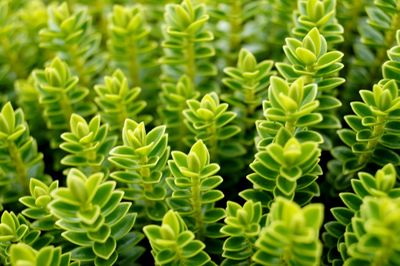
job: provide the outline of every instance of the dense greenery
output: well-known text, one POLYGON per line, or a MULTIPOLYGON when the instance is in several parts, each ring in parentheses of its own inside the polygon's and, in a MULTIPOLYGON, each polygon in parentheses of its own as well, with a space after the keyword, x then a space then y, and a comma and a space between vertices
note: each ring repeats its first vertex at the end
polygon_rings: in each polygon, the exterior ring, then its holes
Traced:
POLYGON ((400 0, 24 0, 0 0, 0 264, 8 266, 129 265, 274 265, 278 266, 357 265, 386 266, 400 264, 400 135, 400 0))

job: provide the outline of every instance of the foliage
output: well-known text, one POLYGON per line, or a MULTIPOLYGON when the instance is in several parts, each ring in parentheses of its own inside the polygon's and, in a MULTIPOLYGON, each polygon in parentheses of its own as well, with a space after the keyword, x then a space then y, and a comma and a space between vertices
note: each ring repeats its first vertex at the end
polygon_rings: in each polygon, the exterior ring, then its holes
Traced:
POLYGON ((208 8, 210 12, 211 21, 215 20, 219 21, 223 21, 226 23, 217 23, 215 30, 216 40, 216 45, 218 53, 224 53, 225 65, 230 66, 234 64, 240 56, 236 53, 244 46, 254 45, 254 38, 257 33, 254 27, 252 28, 255 18, 258 14, 260 8, 263 8, 263 2, 259 0, 223 0, 213 4, 211 0, 208 4, 208 8))
MULTIPOLYGON (((342 104, 334 96, 335 94, 334 89, 345 81, 343 78, 337 77, 338 72, 343 68, 343 64, 340 63, 343 53, 336 51, 328 51, 328 44, 324 36, 320 34, 317 28, 313 28, 307 34, 302 41, 297 40, 293 38, 287 38, 284 48, 285 54, 291 65, 286 63, 277 63, 278 70, 282 76, 290 81, 302 77, 305 84, 314 83, 318 85, 318 99, 320 103, 319 108, 324 119, 315 126, 320 129, 336 129, 341 127, 339 119, 332 113, 342 104)), ((326 143, 329 147, 332 143, 326 143)))
POLYGON ((352 101, 351 108, 354 114, 345 116, 345 120, 351 129, 342 129, 337 133, 341 139, 348 147, 339 146, 334 148, 333 153, 335 160, 331 161, 328 166, 333 175, 336 180, 330 180, 338 188, 348 186, 350 178, 358 171, 365 168, 369 164, 382 166, 388 163, 398 165, 400 161, 397 152, 396 140, 398 133, 397 128, 398 120, 397 115, 398 111, 397 106, 399 100, 398 91, 398 77, 394 74, 397 70, 397 61, 396 52, 400 42, 388 51, 389 59, 382 66, 383 79, 377 83, 373 85, 372 90, 360 90, 360 94, 362 101, 352 101))
POLYGON ((270 213, 268 214, 266 227, 261 231, 260 236, 255 244, 258 250, 253 257, 253 260, 260 265, 269 265, 273 264, 284 265, 319 265, 320 258, 322 250, 322 245, 318 238, 319 229, 323 221, 323 206, 318 204, 311 204, 303 208, 288 200, 278 197, 271 207, 270 213), (285 246, 288 248, 281 248, 285 246))
POLYGON ((48 27, 40 30, 40 46, 50 50, 55 51, 56 55, 69 64, 72 68, 75 74, 79 73, 80 77, 80 82, 84 85, 89 85, 91 80, 104 66, 104 60, 103 56, 98 54, 101 36, 93 31, 92 20, 88 13, 87 9, 72 11, 65 2, 58 6, 55 6, 49 9, 49 14, 48 27))
POLYGON ((262 207, 260 202, 247 201, 243 206, 243 207, 236 203, 228 200, 226 211, 225 225, 221 228, 221 232, 229 236, 224 242, 222 255, 225 259, 221 265, 233 265, 231 264, 249 265, 248 261, 250 260, 254 253, 254 248, 255 242, 260 233, 261 228, 260 223, 262 215, 262 207))
POLYGON ((153 256, 157 265, 172 265, 176 264, 191 265, 217 265, 211 261, 209 256, 203 250, 205 246, 201 241, 196 239, 192 231, 188 230, 185 223, 177 212, 170 210, 165 215, 162 221, 162 226, 154 225, 148 225, 144 227, 144 231, 151 244, 153 256))
POLYGON ((252 53, 245 49, 241 49, 239 53, 237 67, 226 67, 224 71, 227 77, 221 81, 232 91, 220 97, 232 106, 238 114, 237 120, 245 139, 244 144, 249 146, 253 144, 255 122, 259 117, 258 112, 257 112, 267 94, 267 88, 269 84, 269 78, 273 73, 271 70, 273 65, 273 61, 267 60, 257 63, 256 59, 252 53))
POLYGON ((0 265, 6 265, 283 265, 399 265, 399 187, 398 172, 400 168, 400 0, 118 0, 0 0, 0 265))
POLYGON ((146 102, 138 99, 141 92, 140 87, 129 88, 128 80, 125 76, 122 71, 118 69, 110 76, 105 76, 104 80, 104 84, 95 85, 94 89, 97 94, 95 101, 100 109, 101 117, 110 127, 110 131, 115 131, 119 133, 123 127, 126 118, 142 120, 147 122, 151 121, 151 117, 142 115, 140 114, 146 106, 146 102))
POLYGON ((396 32, 399 28, 400 24, 400 19, 398 13, 398 5, 397 1, 387 1, 375 0, 368 4, 360 6, 364 9, 365 15, 358 25, 358 30, 360 37, 360 42, 354 43, 354 57, 348 73, 348 81, 346 85, 349 91, 350 97, 354 97, 354 92, 350 94, 354 88, 364 87, 370 84, 376 83, 381 77, 380 69, 381 65, 386 59, 386 51, 392 47, 396 39, 396 32))
POLYGON ((88 123, 81 116, 74 114, 71 115, 70 124, 71 132, 66 132, 61 135, 61 137, 64 141, 60 146, 60 148, 68 153, 60 162, 64 165, 71 166, 86 172, 91 173, 96 172, 95 169, 101 170, 101 167, 104 162, 109 151, 115 144, 116 138, 106 136, 108 133, 108 124, 100 125, 100 116, 96 116, 88 123), (90 171, 86 168, 92 169, 90 171))
POLYGON ((125 191, 124 198, 135 202, 136 207, 142 206, 142 214, 153 220, 160 221, 168 209, 165 203, 167 192, 163 182, 163 171, 169 157, 168 136, 165 132, 165 126, 160 126, 153 129, 147 133, 143 122, 139 123, 126 118, 122 134, 123 145, 114 147, 110 152, 110 162, 120 170, 112 172, 110 176, 123 186, 121 190, 125 191))
MULTIPOLYGON (((217 161, 223 158, 230 158, 238 156, 244 153, 244 147, 239 143, 230 140, 240 133, 240 128, 232 123, 236 116, 235 112, 227 111, 229 105, 225 103, 220 103, 219 96, 215 93, 205 94, 201 101, 193 100, 187 100, 187 106, 189 107, 182 112, 186 120, 186 124, 191 132, 195 135, 195 139, 201 139, 204 141, 210 152, 211 159, 217 161)), ((189 143, 193 142, 193 140, 189 139, 189 143)))
POLYGON ((37 266, 42 265, 58 265, 63 266, 74 265, 78 265, 78 263, 70 263, 70 253, 62 254, 61 251, 61 247, 56 248, 49 246, 43 248, 37 251, 28 245, 21 243, 10 246, 10 251, 11 265, 16 266, 24 264, 37 266))
POLYGON ((67 64, 56 57, 51 63, 50 65, 43 70, 37 70, 33 72, 36 86, 39 93, 39 101, 43 108, 43 114, 48 128, 55 131, 56 136, 53 136, 52 146, 57 145, 60 141, 57 135, 60 134, 60 131, 67 130, 71 115, 75 113, 79 114, 85 117, 96 111, 94 103, 84 102, 89 93, 88 89, 78 85, 79 79, 77 76, 73 76, 67 64))
MULTIPOLYGON (((129 212, 131 203, 127 202, 121 202, 123 195, 122 191, 115 190, 116 183, 112 181, 104 181, 104 177, 102 173, 96 173, 86 177, 83 173, 76 169, 71 169, 68 174, 67 179, 67 187, 59 187, 53 194, 54 199, 49 206, 51 214, 55 216, 57 220, 56 224, 63 231, 62 236, 76 247, 72 251, 72 259, 87 262, 91 262, 97 265, 113 265, 118 258, 117 242, 127 236, 134 237, 128 234, 134 225, 136 214, 129 212)), ((129 243, 132 249, 133 257, 140 255, 134 242, 129 243)))
POLYGON ((178 212, 184 220, 189 229, 194 232, 197 238, 202 240, 204 237, 215 238, 220 236, 219 231, 220 226, 217 222, 225 216, 224 210, 220 208, 215 208, 215 203, 223 198, 223 193, 215 188, 223 181, 222 177, 214 175, 219 171, 220 167, 214 163, 210 163, 210 155, 207 148, 200 139, 192 147, 190 151, 187 155, 178 151, 173 151, 172 156, 173 160, 168 161, 170 171, 173 177, 167 178, 167 182, 173 192, 168 202, 172 209, 178 212))
POLYGON ((343 28, 338 22, 336 18, 336 0, 322 0, 324 1, 314 0, 311 1, 307 0, 299 1, 299 13, 298 17, 295 21, 295 28, 293 29, 293 33, 297 38, 301 39, 314 27, 318 28, 318 29, 325 38, 328 44, 332 45, 343 42, 343 28))
MULTIPOLYGON (((343 263, 343 260, 353 261, 349 258, 355 254, 350 249, 350 245, 357 246, 355 238, 359 238, 359 232, 354 231, 353 220, 358 220, 357 223, 364 222, 359 220, 361 206, 370 204, 366 202, 373 198, 377 199, 382 198, 392 199, 396 202, 400 194, 400 190, 396 184, 396 170, 392 164, 388 164, 376 172, 375 176, 365 172, 360 172, 357 179, 352 179, 352 188, 355 193, 347 192, 339 193, 341 198, 346 207, 337 207, 330 209, 336 220, 329 222, 325 225, 326 231, 323 236, 324 239, 330 249, 328 255, 328 259, 335 264, 343 263), (340 251, 341 257, 335 254, 340 251)), ((360 259, 364 256, 369 257, 365 254, 361 256, 354 255, 360 259)), ((384 264, 379 258, 376 264, 384 264)), ((351 263, 362 263, 356 260, 351 263)), ((379 247, 375 245, 374 249, 379 247)), ((389 205, 393 203, 386 203, 389 205)))
POLYGON ((0 114, 0 185, 1 189, 0 198, 0 209, 5 204, 15 203, 19 197, 27 193, 28 189, 29 178, 33 177, 45 180, 43 156, 38 150, 36 141, 30 135, 29 128, 24 118, 24 115, 21 109, 14 110, 10 102, 2 107, 0 114))
POLYGON ((317 177, 322 174, 322 169, 318 164, 321 151, 318 147, 318 143, 313 141, 307 141, 301 142, 290 134, 286 129, 283 128, 279 131, 275 141, 264 148, 266 150, 259 151, 255 156, 255 160, 250 164, 250 168, 255 172, 246 177, 253 183, 253 188, 242 191, 240 195, 247 200, 260 201, 264 207, 269 207, 273 199, 277 197, 282 197, 293 200, 301 205, 305 205, 310 202, 313 197, 319 195, 319 187, 316 182, 317 177))
POLYGON ((181 150, 186 146, 183 140, 189 132, 187 127, 184 121, 184 117, 183 112, 187 106, 186 101, 192 99, 197 99, 200 93, 196 91, 193 83, 187 75, 183 75, 176 84, 164 83, 160 97, 161 97, 162 107, 159 109, 160 115, 163 119, 166 125, 169 136, 169 142, 171 145, 171 147, 176 149, 181 150))
POLYGON ((322 121, 322 115, 316 111, 320 102, 316 100, 317 94, 317 86, 314 84, 304 85, 304 81, 300 78, 289 85, 286 81, 278 77, 271 77, 270 81, 271 85, 268 89, 268 93, 267 100, 263 101, 264 120, 260 120, 256 121, 256 125, 258 133, 257 149, 263 150, 265 146, 271 143, 278 133, 281 128, 285 128, 289 133, 294 134, 298 137, 313 140, 318 143, 322 142, 321 135, 306 128, 317 124, 322 121))
POLYGON ((214 49, 210 44, 214 37, 212 33, 205 28, 206 24, 210 16, 206 13, 206 6, 203 4, 195 4, 190 0, 184 0, 181 5, 171 4, 166 6, 165 19, 166 24, 164 32, 165 39, 162 45, 164 49, 164 55, 162 62, 163 75, 166 81, 175 83, 181 76, 185 74, 194 82, 198 84, 197 79, 204 78, 216 75, 217 71, 215 67, 209 60, 215 53, 214 49))
POLYGON ((149 39, 149 36, 151 29, 146 23, 143 9, 139 6, 127 7, 115 5, 112 13, 110 17, 110 39, 108 43, 108 47, 112 58, 116 68, 121 68, 129 78, 134 86, 138 86, 147 81, 149 77, 143 77, 143 73, 148 73, 141 70, 143 68, 154 67, 155 63, 152 54, 157 47, 157 43, 149 39))

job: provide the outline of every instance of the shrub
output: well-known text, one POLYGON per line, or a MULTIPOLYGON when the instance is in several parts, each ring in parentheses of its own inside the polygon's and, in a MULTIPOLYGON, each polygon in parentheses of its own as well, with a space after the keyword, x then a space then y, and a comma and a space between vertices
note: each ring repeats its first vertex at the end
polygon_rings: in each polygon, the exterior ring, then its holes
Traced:
POLYGON ((400 191, 397 173, 400 167, 400 0, 220 0, 67 0, 1 0, 0 8, 0 265, 19 265, 265 265, 399 265, 400 191))

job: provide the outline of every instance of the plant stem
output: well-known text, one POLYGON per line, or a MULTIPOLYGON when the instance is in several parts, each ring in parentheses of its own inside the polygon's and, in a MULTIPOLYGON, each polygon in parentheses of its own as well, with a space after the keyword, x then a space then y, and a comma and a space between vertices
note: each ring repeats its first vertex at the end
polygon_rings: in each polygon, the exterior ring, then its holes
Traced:
POLYGON ((194 42, 190 39, 187 40, 186 49, 186 61, 187 59, 186 66, 186 73, 193 83, 195 83, 196 64, 195 59, 195 51, 194 42))
POLYGON ((231 32, 230 35, 229 44, 228 65, 234 65, 236 61, 237 55, 237 51, 238 51, 241 44, 242 22, 242 10, 241 1, 236 0, 232 0, 231 3, 231 15, 229 20, 231 32))
POLYGON ((139 69, 139 65, 137 59, 137 49, 135 36, 133 36, 133 38, 127 43, 129 51, 129 71, 130 77, 132 81, 132 85, 135 86, 140 86, 139 69))
POLYGON ((217 161, 218 142, 217 135, 217 131, 215 123, 215 121, 213 121, 209 127, 207 129, 209 138, 208 139, 208 146, 210 153, 210 157, 211 161, 217 161))
MULTIPOLYGON (((148 182, 146 179, 150 178, 151 172, 149 168, 147 167, 142 167, 139 172, 142 178, 143 190, 144 188, 143 194, 147 193, 145 192, 150 192, 150 194, 153 190, 153 184, 149 183, 148 182)), ((154 206, 154 202, 144 197, 143 200, 144 200, 144 204, 146 208, 154 206)), ((144 165, 148 163, 148 159, 147 156, 144 156, 141 161, 141 164, 144 165)))
POLYGON ((183 114, 183 111, 186 107, 186 100, 182 105, 182 106, 179 110, 179 115, 178 113, 179 118, 178 122, 179 124, 178 129, 177 148, 178 150, 183 151, 185 147, 184 137, 187 136, 187 128, 184 122, 185 118, 183 114))
POLYGON ((198 239, 202 240, 204 236, 204 226, 202 212, 201 196, 200 185, 200 177, 201 176, 197 175, 196 176, 192 178, 192 197, 193 217, 194 218, 196 225, 196 235, 198 239))
POLYGON ((359 158, 358 162, 362 165, 366 164, 369 160, 372 155, 379 140, 383 134, 384 133, 386 117, 384 116, 379 116, 377 120, 377 124, 374 126, 372 134, 373 138, 374 139, 369 140, 366 147, 367 152, 362 154, 359 158))
POLYGON ((63 110, 64 117, 66 122, 66 128, 69 128, 69 121, 72 114, 73 113, 71 105, 68 97, 65 92, 66 91, 63 91, 61 97, 60 101, 61 109, 62 110, 63 110))

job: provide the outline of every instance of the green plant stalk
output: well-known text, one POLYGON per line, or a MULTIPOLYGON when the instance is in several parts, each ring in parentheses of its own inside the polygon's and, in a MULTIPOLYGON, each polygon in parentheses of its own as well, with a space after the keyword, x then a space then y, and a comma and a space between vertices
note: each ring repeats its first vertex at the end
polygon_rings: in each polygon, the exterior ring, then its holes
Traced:
MULTIPOLYGON (((91 165, 90 167, 89 165, 90 174, 94 174, 98 172, 102 172, 103 171, 101 167, 101 165, 91 165)), ((88 155, 88 159, 91 161, 95 160, 96 156, 96 151, 92 150, 88 155)))
MULTIPOLYGON (((254 80, 252 78, 249 85, 245 85, 245 102, 249 103, 253 103, 255 98, 255 90, 253 89, 256 82, 254 80)), ((256 104, 247 104, 246 109, 246 118, 250 117, 255 113, 257 106, 256 104)), ((246 130, 250 129, 254 127, 254 123, 245 123, 245 128, 246 130)))
MULTIPOLYGON (((302 75, 302 80, 303 78, 304 82, 305 85, 310 84, 315 82, 315 77, 311 75, 302 75)), ((315 70, 311 67, 310 68, 308 67, 307 66, 306 70, 312 72, 315 70)))
POLYGON ((213 122, 210 127, 207 128, 208 134, 210 137, 208 141, 209 145, 209 147, 210 157, 211 161, 217 161, 218 156, 217 155, 218 146, 217 131, 216 127, 215 122, 213 122))
POLYGON ((196 228, 197 230, 196 235, 199 240, 203 240, 204 236, 204 226, 202 214, 201 192, 200 189, 200 178, 198 174, 196 174, 192 179, 192 197, 193 215, 196 222, 196 228))
POLYGON ((186 68, 186 73, 193 83, 195 83, 196 66, 195 61, 195 49, 193 39, 192 41, 191 38, 187 40, 186 47, 186 61, 187 59, 186 68))
POLYGON ((372 136, 373 134, 374 138, 368 141, 366 149, 369 151, 367 153, 363 153, 359 158, 358 162, 362 165, 363 165, 368 162, 370 157, 371 157, 374 150, 377 145, 379 140, 382 136, 384 134, 385 126, 386 116, 378 116, 377 122, 378 124, 374 126, 372 136))
POLYGON ((184 141, 180 141, 182 140, 187 136, 188 132, 187 126, 184 123, 185 118, 183 114, 183 110, 185 109, 186 105, 187 104, 183 104, 183 106, 179 109, 181 110, 179 113, 179 136, 177 145, 177 149, 181 151, 185 149, 186 146, 184 141))
POLYGON ((137 47, 135 43, 135 41, 131 40, 130 41, 128 44, 129 50, 129 72, 132 82, 133 86, 140 86, 139 68, 139 64, 137 58, 137 47))
MULTIPOLYGON (((139 172, 143 179, 143 187, 145 192, 152 192, 153 190, 153 185, 146 182, 145 183, 145 179, 150 177, 151 173, 150 169, 147 167, 143 167, 139 172)), ((154 202, 147 199, 144 199, 145 206, 150 207, 154 205, 154 202)), ((146 155, 145 157, 142 158, 142 164, 147 164, 148 159, 146 155)))
POLYGON ((68 99, 68 97, 65 92, 66 91, 63 91, 61 96, 60 103, 66 121, 69 121, 71 116, 72 116, 73 111, 70 103, 68 99))
POLYGON ((15 167, 17 178, 23 190, 24 195, 29 193, 29 186, 28 181, 27 170, 15 144, 16 143, 10 142, 12 141, 7 141, 8 150, 13 164, 15 167))
POLYGON ((289 120, 285 122, 285 128, 288 129, 291 134, 294 134, 296 130, 296 127, 294 126, 294 122, 293 120, 289 120))
POLYGON ((236 56, 237 56, 235 52, 239 50, 241 45, 242 22, 241 15, 242 17, 242 12, 241 1, 236 0, 232 0, 231 3, 232 7, 231 14, 229 22, 230 23, 231 31, 229 42, 229 47, 228 64, 230 65, 234 65, 236 60, 236 56))
POLYGON ((118 120, 119 125, 118 130, 118 135, 120 139, 120 133, 122 130, 124 123, 125 119, 129 117, 126 109, 126 105, 120 104, 122 105, 119 105, 118 120))

